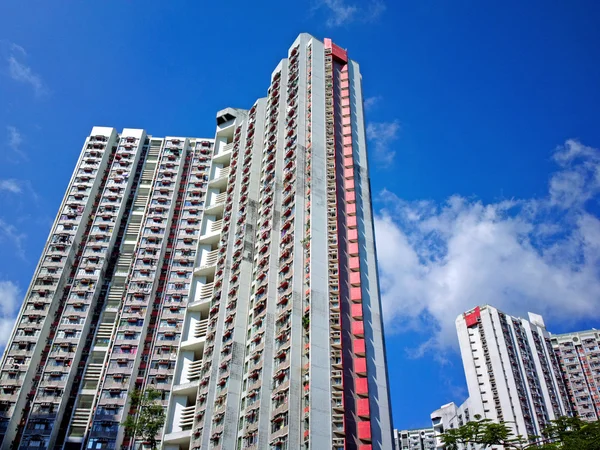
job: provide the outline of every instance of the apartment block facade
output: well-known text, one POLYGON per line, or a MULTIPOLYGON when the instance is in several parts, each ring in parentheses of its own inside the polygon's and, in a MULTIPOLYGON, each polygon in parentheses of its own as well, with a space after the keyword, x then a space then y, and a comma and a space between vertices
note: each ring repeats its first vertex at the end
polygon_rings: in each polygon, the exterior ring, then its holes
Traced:
POLYGON ((551 340, 554 349, 559 360, 572 408, 576 414, 585 420, 596 421, 600 419, 600 333, 597 329, 572 333, 552 335, 551 340))
MULTIPOLYGON (((469 408, 469 398, 464 403, 458 406, 453 402, 443 405, 430 415, 434 437, 434 444, 433 448, 437 450, 444 450, 445 446, 442 439, 442 435, 448 430, 458 428, 471 421, 476 419, 471 416, 469 408)), ((457 450, 479 450, 481 446, 476 444, 465 445, 461 444, 457 444, 457 450)))
POLYGON ((0 365, 0 437, 2 448, 124 449, 146 444, 138 437, 125 436, 121 423, 134 413, 129 397, 135 389, 158 391, 167 419, 159 439, 164 450, 187 449, 392 449, 393 442, 376 261, 359 66, 337 45, 302 33, 272 74, 267 97, 259 99, 249 110, 228 108, 218 112, 214 138, 154 137, 141 130, 94 127, 83 148, 0 365))
POLYGON ((466 376, 469 395, 468 403, 471 420, 478 414, 483 418, 506 422, 512 427, 516 435, 529 436, 540 436, 545 425, 558 417, 571 415, 571 408, 559 364, 541 316, 529 313, 529 320, 510 316, 490 306, 478 307, 459 316, 456 322, 462 359, 466 376))
POLYGON ((400 430, 394 430, 394 439, 396 447, 396 450, 436 450, 436 436, 433 428, 424 428, 422 429, 400 430))

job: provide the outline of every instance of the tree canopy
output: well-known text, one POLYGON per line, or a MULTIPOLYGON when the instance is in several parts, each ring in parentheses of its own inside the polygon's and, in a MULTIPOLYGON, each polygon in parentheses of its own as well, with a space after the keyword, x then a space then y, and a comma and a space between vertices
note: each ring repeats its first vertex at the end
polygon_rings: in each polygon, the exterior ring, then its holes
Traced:
POLYGON ((135 390, 131 395, 131 407, 137 410, 137 414, 129 415, 123 424, 128 435, 132 437, 140 437, 154 450, 158 448, 158 443, 157 436, 164 425, 165 421, 165 415, 163 406, 160 402, 161 394, 159 391, 152 389, 147 389, 143 392, 140 390, 135 390))
POLYGON ((498 423, 488 419, 482 419, 476 415, 476 420, 469 422, 458 428, 445 430, 442 436, 442 440, 447 450, 457 450, 464 447, 468 444, 479 444, 485 449, 495 446, 502 446, 507 450, 600 450, 600 422, 587 422, 578 417, 562 417, 551 422, 544 430, 542 436, 515 436, 510 426, 503 422, 498 423))

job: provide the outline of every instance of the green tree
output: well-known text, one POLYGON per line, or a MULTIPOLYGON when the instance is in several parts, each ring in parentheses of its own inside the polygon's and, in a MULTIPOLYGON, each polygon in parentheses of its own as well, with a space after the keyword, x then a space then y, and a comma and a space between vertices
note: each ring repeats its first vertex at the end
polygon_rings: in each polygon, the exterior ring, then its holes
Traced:
POLYGON ((131 395, 131 407, 136 410, 136 414, 129 415, 123 423, 127 435, 131 437, 141 437, 145 442, 149 444, 152 450, 158 449, 158 441, 156 437, 164 425, 165 421, 165 416, 164 409, 160 402, 161 392, 151 388, 143 391, 136 389, 131 395))
POLYGON ((511 449, 521 450, 526 448, 528 441, 521 436, 514 436, 512 430, 507 424, 494 422, 489 419, 481 419, 481 416, 475 415, 475 421, 471 421, 458 428, 446 430, 442 436, 442 440, 447 450, 456 450, 468 444, 478 444, 486 448, 496 445, 502 445, 506 450, 511 449))
POLYGON ((481 420, 480 416, 475 416, 475 421, 469 422, 459 428, 446 430, 442 436, 442 440, 447 450, 455 450, 467 444, 478 444, 485 448, 492 448, 492 446, 503 446, 507 450, 600 450, 600 422, 586 422, 577 417, 562 417, 553 421, 545 428, 541 437, 533 436, 526 438, 519 436, 514 436, 512 429, 504 422, 497 423, 487 419, 481 420))
POLYGON ((544 440, 550 443, 536 447, 542 450, 552 450, 556 449, 571 450, 600 450, 600 422, 587 422, 578 417, 561 417, 550 424, 543 432, 544 440))

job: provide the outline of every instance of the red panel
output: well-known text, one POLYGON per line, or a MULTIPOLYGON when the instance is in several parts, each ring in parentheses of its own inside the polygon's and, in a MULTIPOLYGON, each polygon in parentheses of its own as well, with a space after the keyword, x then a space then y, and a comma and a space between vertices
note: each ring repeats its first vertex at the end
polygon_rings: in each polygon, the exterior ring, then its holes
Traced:
MULTIPOLYGON (((351 242, 356 242, 358 239, 358 233, 356 229, 350 230, 348 230, 348 240, 351 242)), ((348 205, 348 214, 354 213, 355 215, 356 210, 355 205, 348 205), (350 207, 354 207, 354 211, 350 211, 350 207)))
POLYGON ((343 66, 340 71, 340 80, 348 80, 348 68, 347 66, 343 66))
POLYGON ((332 56, 342 61, 343 62, 347 63, 348 60, 347 55, 347 51, 340 48, 340 47, 333 43, 331 39, 325 37, 324 41, 324 45, 325 49, 331 49, 332 51, 332 56))
POLYGON ((352 178, 348 178, 350 179, 346 179, 344 185, 345 183, 345 189, 349 190, 353 190, 354 188, 354 179, 352 178))
POLYGON ((346 89, 349 88, 349 81, 347 80, 345 80, 340 82, 340 85, 342 89, 346 89))
MULTIPOLYGON (((344 167, 348 168, 353 167, 353 159, 350 151, 350 155, 344 155, 344 167)), ((350 148, 351 151, 351 147, 343 147, 346 148, 350 148)))
POLYGON ((350 297, 351 301, 356 302, 360 302, 362 299, 362 292, 360 287, 354 287, 350 289, 350 297))
POLYGON ((353 286, 360 286, 361 280, 361 273, 359 272, 351 272, 350 275, 350 284, 353 286))
MULTIPOLYGON (((354 203, 355 201, 355 192, 353 191, 346 191, 345 196, 346 202, 350 203, 354 203)), ((354 216, 354 226, 356 226, 356 219, 354 216)), ((350 226, 349 220, 348 222, 348 226, 350 226)))
POLYGON ((348 117, 342 117, 342 126, 346 126, 351 124, 351 117, 347 116, 348 117))
POLYGON ((369 399, 367 398, 362 398, 357 400, 357 415, 361 417, 366 417, 366 418, 370 417, 370 410, 369 399))
MULTIPOLYGON (((347 204, 346 213, 349 215, 355 215, 356 213, 356 204, 347 204)), ((357 230, 350 230, 349 235, 350 237, 350 232, 355 231, 357 230)))
POLYGON ((350 270, 360 270, 360 261, 358 257, 352 257, 350 258, 349 259, 349 266, 350 270))
POLYGON ((358 377, 360 378, 355 378, 355 386, 356 394, 359 395, 363 396, 367 396, 369 391, 368 388, 368 379, 366 378, 358 377))
POLYGON ((464 315, 465 323, 466 321, 466 326, 469 328, 477 325, 478 321, 480 318, 480 307, 476 307, 474 311, 472 313, 464 315))
MULTIPOLYGON (((362 307, 362 303, 353 303, 351 306, 351 314, 353 318, 358 319, 362 319, 363 313, 362 307)), ((361 275, 357 272, 354 272, 359 275, 361 275)))
POLYGON ((352 323, 352 333, 355 335, 359 336, 363 336, 364 334, 364 322, 360 321, 356 321, 352 323))
POLYGON ((354 174, 354 172, 353 168, 345 168, 344 171, 344 178, 348 179, 349 178, 353 178, 354 174))
POLYGON ((348 253, 352 256, 358 256, 359 252, 358 244, 356 243, 350 243, 348 246, 348 253))
MULTIPOLYGON (((366 375, 367 371, 366 362, 366 358, 362 357, 358 357, 354 359, 354 368, 356 373, 360 375, 366 375)), ((364 323, 362 322, 354 322, 357 323, 364 323)))
POLYGON ((350 107, 342 107, 342 115, 345 116, 349 116, 350 114, 350 107))
MULTIPOLYGON (((347 224, 348 228, 356 228, 357 224, 357 220, 356 216, 349 216, 347 219, 347 224)), ((354 202, 355 200, 355 196, 354 191, 347 192, 346 199, 349 202, 354 202)))
POLYGON ((347 97, 341 99, 341 105, 344 107, 349 107, 350 105, 350 99, 347 97))
POLYGON ((352 131, 352 127, 348 124, 343 126, 343 135, 351 135, 352 131))
POLYGON ((359 450, 372 450, 372 446, 369 444, 364 444, 359 446, 359 450))
POLYGON ((353 347, 354 353, 360 356, 364 356, 365 352, 365 340, 363 339, 355 339, 353 342, 353 347))
POLYGON ((343 139, 343 145, 351 145, 352 143, 352 137, 350 136, 344 136, 343 139))
POLYGON ((371 426, 370 421, 361 421, 363 422, 358 422, 358 435, 359 439, 364 440, 370 440, 371 438, 371 426))
POLYGON ((341 48, 334 44, 332 46, 332 55, 343 62, 347 63, 348 59, 346 50, 341 49, 341 48))
POLYGON ((352 156, 353 150, 352 146, 350 145, 348 146, 344 146, 343 148, 343 152, 344 156, 352 156))

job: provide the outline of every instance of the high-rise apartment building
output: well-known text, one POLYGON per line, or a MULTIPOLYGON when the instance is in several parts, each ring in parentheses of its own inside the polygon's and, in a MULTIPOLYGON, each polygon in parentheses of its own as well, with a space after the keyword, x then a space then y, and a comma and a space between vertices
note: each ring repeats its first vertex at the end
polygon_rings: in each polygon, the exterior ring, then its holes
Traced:
POLYGON ((551 342, 559 360, 574 412, 584 420, 597 421, 600 417, 600 333, 597 329, 579 332, 551 335, 551 342))
POLYGON ((545 425, 551 420, 571 414, 569 401, 557 359, 541 316, 529 313, 529 320, 510 316, 490 306, 481 306, 459 316, 456 322, 461 352, 469 394, 469 413, 472 421, 476 415, 496 421, 502 421, 512 426, 516 435, 529 436, 540 436, 545 425))
POLYGON ((396 450, 436 450, 436 436, 433 428, 424 428, 422 429, 398 430, 394 430, 394 439, 396 447, 396 450))
POLYGON ((218 113, 215 138, 153 137, 142 130, 95 127, 86 140, 0 365, 0 436, 2 448, 102 449, 131 448, 142 441, 125 435, 121 423, 134 412, 129 399, 134 389, 158 390, 167 418, 160 436, 162 449, 343 449, 352 450, 393 449, 393 444, 376 262, 359 66, 337 45, 301 33, 272 75, 267 97, 258 100, 249 110, 228 108, 218 113))

